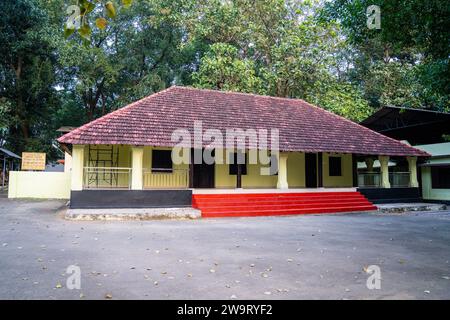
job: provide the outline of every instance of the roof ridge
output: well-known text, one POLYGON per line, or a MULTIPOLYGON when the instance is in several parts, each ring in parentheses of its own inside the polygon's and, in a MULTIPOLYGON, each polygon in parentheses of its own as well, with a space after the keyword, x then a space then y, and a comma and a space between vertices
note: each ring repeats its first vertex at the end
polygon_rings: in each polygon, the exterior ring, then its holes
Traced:
POLYGON ((218 93, 223 94, 232 94, 249 96, 273 99, 291 101, 305 101, 299 98, 280 97, 268 95, 259 94, 242 92, 227 90, 222 90, 203 88, 196 88, 192 86, 185 86, 175 85, 171 87, 196 91, 205 91, 218 93))

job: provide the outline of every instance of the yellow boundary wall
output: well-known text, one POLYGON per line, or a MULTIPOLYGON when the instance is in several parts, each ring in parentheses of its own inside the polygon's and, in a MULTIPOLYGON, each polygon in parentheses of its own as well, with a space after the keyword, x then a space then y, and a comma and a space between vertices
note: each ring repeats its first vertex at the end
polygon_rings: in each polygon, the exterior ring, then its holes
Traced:
POLYGON ((8 198, 31 198, 54 199, 70 199, 71 180, 71 176, 70 172, 38 172, 16 171, 11 171, 9 174, 8 198))

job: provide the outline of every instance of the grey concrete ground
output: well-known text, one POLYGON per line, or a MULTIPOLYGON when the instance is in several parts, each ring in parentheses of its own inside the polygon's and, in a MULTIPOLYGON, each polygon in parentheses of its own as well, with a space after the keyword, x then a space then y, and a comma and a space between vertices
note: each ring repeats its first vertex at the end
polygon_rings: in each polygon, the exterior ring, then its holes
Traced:
POLYGON ((450 299, 450 211, 406 214, 362 214, 191 220, 179 221, 65 221, 57 211, 64 203, 60 201, 13 201, 0 198, 0 299, 162 299, 407 299, 450 299), (363 269, 370 265, 379 265, 382 277, 380 290, 370 290, 365 286, 368 275, 363 269), (66 286, 66 269, 70 264, 81 267, 81 290, 69 290, 66 286))

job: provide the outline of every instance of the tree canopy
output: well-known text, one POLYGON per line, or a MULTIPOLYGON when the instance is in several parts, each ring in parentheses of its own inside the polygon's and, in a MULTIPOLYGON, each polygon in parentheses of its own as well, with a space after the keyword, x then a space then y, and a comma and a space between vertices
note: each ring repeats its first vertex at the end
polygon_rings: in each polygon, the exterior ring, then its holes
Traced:
POLYGON ((383 105, 449 110, 449 38, 450 5, 447 1, 395 0, 340 0, 332 1, 310 0, 297 1, 287 0, 144 0, 136 1, 72 0, 6 0, 0 2, 0 11, 9 13, 0 16, 0 144, 18 153, 31 150, 47 152, 50 160, 60 156, 55 140, 59 126, 78 126, 143 97, 175 84, 222 90, 228 90, 302 99, 355 121, 360 121, 383 105), (367 9, 372 4, 380 7, 381 29, 367 28, 367 9))

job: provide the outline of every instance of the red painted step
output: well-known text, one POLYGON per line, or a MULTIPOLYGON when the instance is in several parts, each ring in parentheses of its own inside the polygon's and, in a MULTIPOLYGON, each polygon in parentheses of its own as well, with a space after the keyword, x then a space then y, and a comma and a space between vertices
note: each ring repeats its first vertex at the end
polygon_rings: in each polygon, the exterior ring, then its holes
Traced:
POLYGON ((231 193, 233 194, 227 193, 216 193, 206 194, 208 193, 200 194, 194 194, 198 197, 213 198, 220 198, 226 196, 232 196, 237 198, 242 197, 242 198, 255 197, 304 197, 316 196, 319 197, 327 195, 336 196, 340 195, 345 196, 353 194, 362 194, 356 191, 324 191, 320 192, 288 192, 262 193, 264 192, 258 193, 231 193))
POLYGON ((340 212, 365 211, 376 210, 376 206, 361 206, 357 207, 343 207, 323 208, 301 209, 279 210, 269 210, 245 211, 223 212, 214 212, 202 214, 202 217, 208 218, 217 217, 240 217, 263 216, 288 215, 309 214, 339 213, 340 212))
POLYGON ((315 193, 268 193, 246 194, 197 194, 193 195, 193 207, 202 210, 202 217, 232 217, 255 216, 285 215, 300 214, 329 213, 359 211, 375 210, 378 209, 359 192, 317 192, 315 193))
POLYGON ((194 195, 194 200, 199 202, 204 201, 212 202, 212 200, 217 201, 223 201, 227 202, 234 201, 242 201, 251 202, 255 201, 284 200, 305 200, 309 201, 313 200, 336 199, 347 199, 351 198, 366 199, 363 195, 357 192, 346 193, 348 194, 340 194, 324 193, 320 195, 314 194, 250 194, 246 195, 240 194, 227 194, 215 195, 217 194, 209 195, 194 195))
MULTIPOLYGON (((336 203, 330 204, 326 203, 318 204, 297 205, 293 204, 289 205, 256 205, 251 207, 252 210, 261 210, 265 211, 276 210, 304 209, 319 208, 350 207, 349 208, 355 207, 366 206, 371 206, 371 204, 366 202, 344 202, 337 204, 336 203)), ((213 207, 202 207, 202 213, 213 212, 230 212, 230 207, 225 207, 215 206, 213 207)), ((237 205, 232 207, 232 211, 248 211, 250 207, 243 205, 237 205)))
POLYGON ((367 199, 360 197, 349 197, 344 199, 298 199, 260 199, 256 201, 252 200, 248 201, 243 199, 231 199, 227 200, 223 199, 217 200, 212 201, 203 199, 201 200, 195 199, 193 202, 195 206, 203 207, 216 206, 233 206, 237 204, 250 205, 272 205, 287 204, 285 205, 294 204, 307 204, 322 203, 325 201, 328 203, 339 203, 344 201, 357 202, 361 201, 365 202, 367 199))
POLYGON ((363 195, 358 192, 348 192, 345 194, 335 194, 326 192, 328 193, 301 194, 303 193, 287 194, 224 194, 216 195, 218 194, 206 195, 202 194, 193 196, 195 201, 200 202, 205 201, 209 202, 213 201, 217 202, 218 201, 230 202, 243 201, 247 202, 264 201, 277 200, 275 201, 286 200, 305 200, 309 201, 313 200, 338 199, 350 199, 348 198, 366 199, 363 195))

